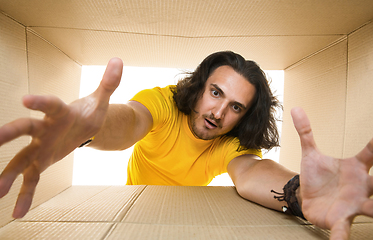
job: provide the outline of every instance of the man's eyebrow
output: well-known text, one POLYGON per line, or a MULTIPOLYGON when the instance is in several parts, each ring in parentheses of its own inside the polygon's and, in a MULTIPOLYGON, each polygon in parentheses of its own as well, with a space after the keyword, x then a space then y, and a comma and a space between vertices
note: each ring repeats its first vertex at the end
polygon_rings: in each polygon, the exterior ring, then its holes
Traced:
POLYGON ((240 107, 244 110, 246 110, 247 109, 245 105, 244 105, 239 102, 234 102, 234 104, 239 106, 240 107))
MULTIPOLYGON (((224 94, 224 93, 222 89, 216 84, 215 84, 211 83, 213 84, 209 84, 218 90, 223 96, 224 94)), ((239 102, 235 101, 234 104, 238 106, 244 110, 248 109, 247 108, 245 105, 239 102)))
POLYGON ((215 88, 222 94, 224 95, 224 93, 222 89, 216 84, 212 84, 214 83, 210 84, 215 88))

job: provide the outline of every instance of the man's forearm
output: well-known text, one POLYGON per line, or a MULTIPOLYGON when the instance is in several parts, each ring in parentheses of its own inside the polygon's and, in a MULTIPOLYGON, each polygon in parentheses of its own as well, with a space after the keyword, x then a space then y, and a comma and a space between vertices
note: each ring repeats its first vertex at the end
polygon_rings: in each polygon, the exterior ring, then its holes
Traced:
POLYGON ((146 113, 144 115, 144 106, 136 102, 131 102, 128 104, 110 104, 105 121, 99 132, 95 136, 94 141, 91 142, 89 146, 101 150, 122 150, 130 147, 146 135, 150 129, 152 122, 151 116, 146 113))
POLYGON ((248 161, 245 159, 233 159, 228 168, 233 181, 234 182, 238 193, 244 198, 257 203, 266 207, 280 211, 282 211, 282 207, 288 205, 283 201, 279 201, 273 197, 277 194, 270 191, 272 190, 281 193, 283 192, 283 187, 296 173, 289 170, 274 161, 268 159, 248 161))

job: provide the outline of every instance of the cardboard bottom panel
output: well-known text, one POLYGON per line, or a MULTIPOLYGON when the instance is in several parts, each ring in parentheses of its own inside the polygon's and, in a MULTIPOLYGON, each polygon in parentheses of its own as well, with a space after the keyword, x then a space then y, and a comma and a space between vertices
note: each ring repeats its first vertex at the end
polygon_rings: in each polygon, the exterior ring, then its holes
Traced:
POLYGON ((16 221, 7 225, 0 229, 0 239, 4 240, 25 239, 74 239, 78 240, 85 239, 97 240, 102 239, 105 237, 112 226, 112 223, 108 223, 100 222, 102 223, 74 222, 20 222, 16 221))
MULTIPOLYGON (((50 200, 33 209, 22 219, 13 221, 0 229, 0 239, 101 239, 105 240, 122 239, 230 239, 300 239, 304 240, 313 239, 329 239, 330 232, 317 227, 304 220, 265 208, 241 198, 236 192, 234 187, 194 187, 158 186, 73 186, 50 200)), ((373 234, 373 219, 366 217, 357 217, 352 227, 350 240, 358 240, 370 239, 373 234)))
POLYGON ((221 226, 192 226, 170 225, 137 224, 132 223, 118 223, 112 232, 110 232, 107 238, 108 240, 121 239, 146 240, 159 239, 171 240, 172 239, 208 239, 220 240, 233 239, 293 239, 312 240, 329 239, 329 234, 327 231, 317 228, 313 228, 309 225, 291 226, 221 226))

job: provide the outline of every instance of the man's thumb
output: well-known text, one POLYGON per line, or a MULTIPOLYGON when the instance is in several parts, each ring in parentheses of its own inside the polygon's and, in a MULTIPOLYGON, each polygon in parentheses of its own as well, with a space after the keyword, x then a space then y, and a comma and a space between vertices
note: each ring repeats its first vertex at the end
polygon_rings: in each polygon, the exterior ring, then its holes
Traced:
POLYGON ((316 145, 313 136, 312 130, 310 124, 310 122, 306 114, 302 108, 298 107, 291 109, 291 113, 293 120, 294 125, 297 131, 300 138, 302 149, 302 151, 306 151, 310 149, 311 148, 316 148, 316 145))
POLYGON ((101 82, 99 86, 96 90, 96 94, 97 93, 100 100, 101 101, 103 101, 108 102, 112 94, 119 85, 121 80, 122 73, 123 67, 123 63, 121 59, 117 58, 112 58, 109 62, 107 66, 101 82))

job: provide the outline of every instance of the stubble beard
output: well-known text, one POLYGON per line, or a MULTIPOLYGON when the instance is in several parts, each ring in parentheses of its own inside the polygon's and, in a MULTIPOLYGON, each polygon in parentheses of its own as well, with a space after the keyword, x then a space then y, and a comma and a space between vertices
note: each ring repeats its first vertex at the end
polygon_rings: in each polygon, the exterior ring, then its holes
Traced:
MULTIPOLYGON (((205 140, 210 140, 214 139, 218 137, 218 135, 212 134, 213 135, 208 134, 211 130, 202 125, 202 128, 206 131, 204 132, 199 130, 196 123, 196 118, 197 120, 198 116, 191 116, 190 119, 191 129, 194 135, 200 139, 205 140)), ((213 119, 215 118, 211 115, 206 114, 202 115, 202 117, 203 120, 207 118, 213 119)), ((219 125, 218 128, 220 125, 219 123, 219 125)))

